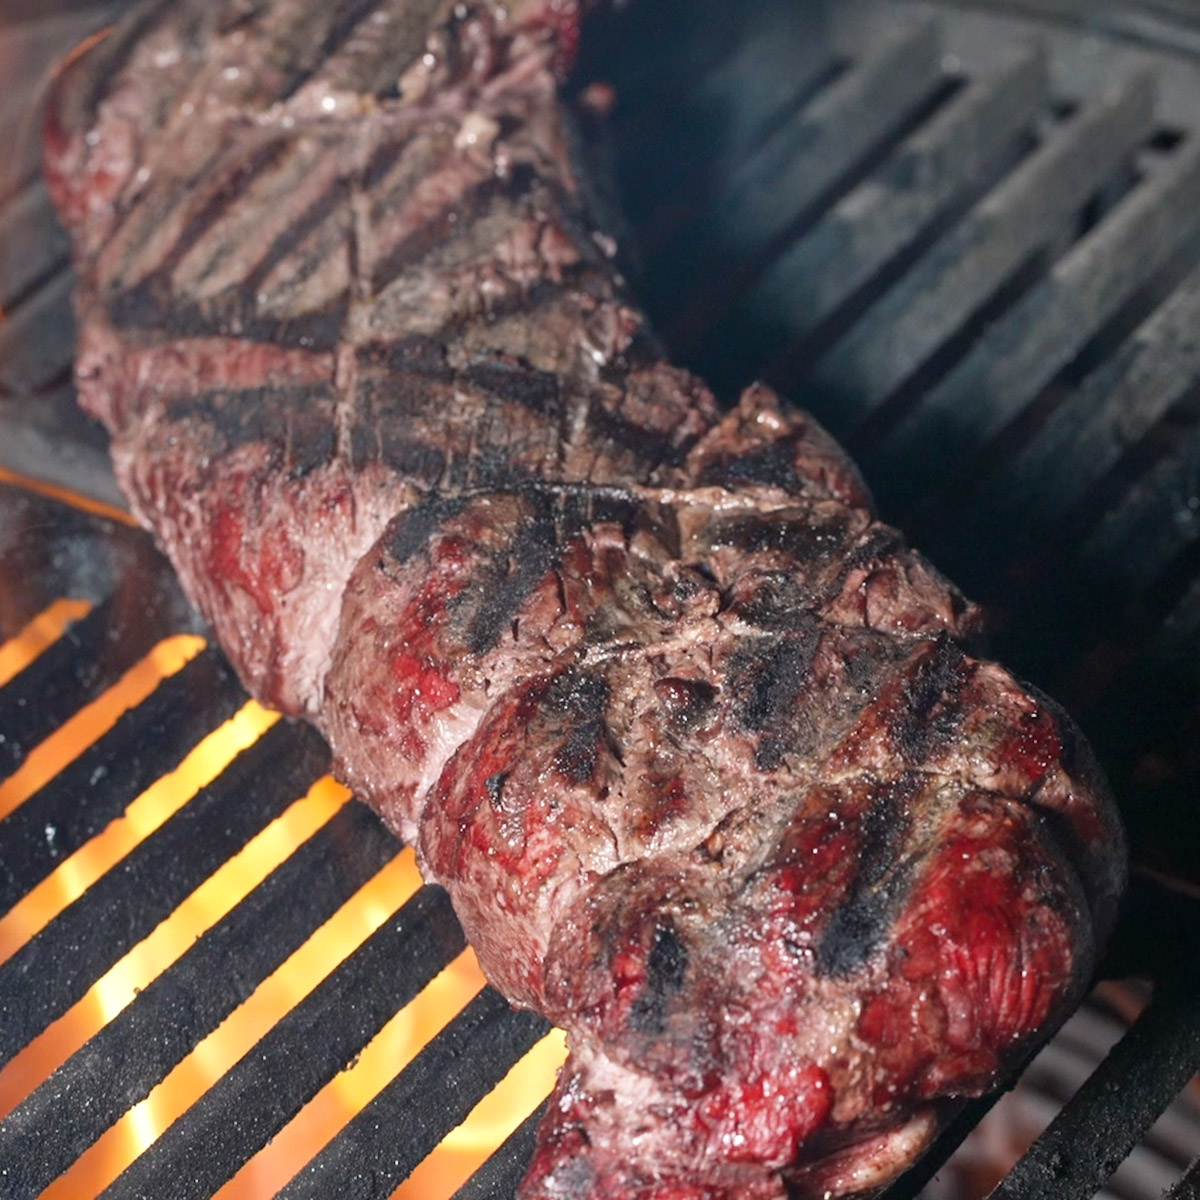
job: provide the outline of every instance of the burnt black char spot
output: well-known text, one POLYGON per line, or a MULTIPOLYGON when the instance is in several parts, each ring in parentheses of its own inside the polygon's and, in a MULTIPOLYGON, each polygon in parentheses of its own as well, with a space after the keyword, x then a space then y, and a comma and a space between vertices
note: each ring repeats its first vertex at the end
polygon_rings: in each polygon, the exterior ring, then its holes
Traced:
POLYGON ((899 911, 911 885, 915 864, 901 859, 911 823, 910 804, 921 788, 920 776, 910 772, 889 785, 882 786, 862 820, 859 867, 842 903, 831 915, 817 948, 815 961, 819 974, 842 979, 864 965, 884 942, 894 914, 899 911))
POLYGON ((351 431, 351 460, 355 470, 361 470, 373 461, 379 461, 393 472, 428 486, 434 485, 445 473, 446 459, 443 451, 423 441, 406 439, 398 434, 393 423, 382 423, 378 428, 367 422, 358 422, 351 431))
POLYGON ((941 635, 929 655, 923 658, 903 682, 901 702, 893 708, 890 717, 890 732, 904 760, 911 765, 920 765, 932 752, 952 742, 963 714, 953 699, 967 681, 966 657, 947 635, 941 635))
POLYGON ((430 540, 443 524, 459 514, 465 506, 466 500, 461 497, 432 497, 424 503, 404 513, 394 521, 390 535, 390 553, 397 563, 405 564, 415 555, 424 551, 430 540))
POLYGON ((598 404, 593 404, 588 415, 588 425, 594 439, 604 440, 633 454, 652 470, 666 463, 670 465, 679 465, 686 457, 687 451, 696 439, 690 439, 678 446, 673 446, 670 435, 638 425, 598 404))
POLYGON ((849 550, 844 559, 843 575, 891 556, 904 549, 904 538, 895 530, 885 526, 877 525, 870 528, 860 542, 849 550))
POLYGON ((773 770, 780 766, 787 751, 799 748, 798 735, 801 731, 799 710, 821 634, 820 627, 810 615, 802 614, 797 619, 793 631, 786 637, 757 639, 755 643, 735 653, 729 672, 729 691, 735 698, 735 715, 743 729, 761 734, 755 762, 763 770, 773 770))
POLYGON ((561 551, 556 524, 547 504, 536 503, 531 517, 517 529, 512 539, 494 555, 490 563, 480 570, 456 603, 462 605, 474 604, 474 610, 466 633, 466 643, 473 654, 484 654, 495 646, 523 603, 557 561, 561 551))
POLYGON ((759 628, 783 633, 795 626, 810 596, 795 577, 783 572, 773 572, 764 577, 751 596, 738 607, 737 614, 740 619, 759 628))
MULTIPOLYGON (((394 424, 388 423, 382 426, 380 453, 383 464, 397 474, 419 481, 427 486, 435 484, 445 472, 446 454, 439 448, 422 441, 406 439, 394 424)), ((360 429, 356 428, 352 436, 353 447, 352 451, 358 466, 360 429)))
POLYGON ((584 784, 594 777, 603 733, 603 724, 598 721, 590 721, 572 728, 555 758, 555 768, 572 784, 584 784))
POLYGON ((601 677, 576 668, 568 668, 556 676, 546 691, 543 703, 553 714, 570 715, 583 720, 596 719, 603 715, 610 692, 608 683, 601 677))
POLYGON ((773 486, 794 494, 802 492, 807 480, 796 470, 796 448, 798 439, 793 437, 777 441, 734 458, 712 463, 702 473, 700 483, 712 486, 727 486, 748 483, 773 486))
POLYGON ((637 1032, 649 1035, 661 1035, 665 1029, 666 1015, 671 997, 680 991, 685 980, 688 963, 688 952, 671 926, 658 925, 655 930, 654 939, 647 959, 644 989, 631 1006, 630 1025, 637 1032))
POLYGON ((585 783, 593 777, 605 733, 604 718, 610 695, 610 686, 602 677, 571 668, 561 673, 550 684, 542 703, 548 712, 566 720, 570 727, 566 738, 555 757, 555 767, 572 783, 585 783))

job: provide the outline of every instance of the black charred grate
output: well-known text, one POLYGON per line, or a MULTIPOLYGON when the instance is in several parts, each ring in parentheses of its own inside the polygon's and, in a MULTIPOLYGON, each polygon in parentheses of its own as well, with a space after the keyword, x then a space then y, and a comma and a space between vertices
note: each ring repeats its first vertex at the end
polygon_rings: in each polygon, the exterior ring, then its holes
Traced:
MULTIPOLYGON (((1200 1067, 1200 495, 1200 14, 1185 0, 1105 7, 1060 0, 1007 4, 659 0, 596 17, 577 87, 593 104, 616 89, 609 136, 587 143, 612 168, 630 272, 675 354, 726 390, 760 373, 813 411, 852 448, 888 516, 996 616, 996 654, 1060 697, 1082 721, 1121 795, 1135 850, 1135 885, 1103 975, 1151 980, 1154 1000, 1078 1091, 993 1194, 1006 1200, 1093 1196, 1127 1156, 1155 1153, 1172 1200, 1200 1194, 1200 1127, 1177 1115, 1168 1150, 1148 1132, 1200 1067)), ((0 1193, 33 1197, 65 1170, 401 850, 364 807, 348 804, 322 825, 0 1121, 0 1193)), ((115 1180, 106 1196, 209 1196, 282 1129, 464 945, 442 892, 424 887, 364 940, 115 1180)), ((0 1070, 75 1004, 107 970, 327 771, 327 750, 312 733, 277 723, 0 964, 0 1070)), ((160 558, 128 527, 12 485, 0 485, 0 643, 65 596, 91 608, 0 690, 0 782, 166 637, 200 632, 160 558)), ((0 465, 117 503, 102 440, 73 407, 66 246, 34 169, 36 138, 22 138, 0 196, 0 465)), ((0 820, 0 920, 247 701, 219 653, 206 647, 0 820)), ((286 1186, 283 1195, 387 1197, 546 1030, 483 991, 286 1186)), ((44 63, 123 3, 78 12, 65 2, 0 18, 0 47, 29 46, 0 105, 0 119, 21 130, 44 63)), ((458 1200, 511 1197, 533 1146, 534 1113, 458 1193, 458 1200)), ((916 1196, 996 1099, 971 1103, 926 1160, 890 1190, 889 1200, 916 1196)), ((1105 1196, 1150 1196, 1119 1174, 1105 1196)))

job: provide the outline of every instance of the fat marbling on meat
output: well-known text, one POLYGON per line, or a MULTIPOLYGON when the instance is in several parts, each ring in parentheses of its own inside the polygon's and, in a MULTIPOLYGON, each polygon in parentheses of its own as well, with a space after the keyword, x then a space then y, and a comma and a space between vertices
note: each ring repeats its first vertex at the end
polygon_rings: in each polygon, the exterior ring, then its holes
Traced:
POLYGON ((1055 704, 973 654, 980 613, 874 515, 856 470, 812 420, 757 385, 724 413, 700 380, 667 364, 623 284, 581 188, 558 84, 575 50, 582 18, 573 0, 175 0, 147 0, 60 74, 47 131, 47 179, 76 251, 80 402, 110 429, 117 476, 252 693, 324 731, 342 777, 419 851, 426 874, 445 886, 488 975, 512 1002, 542 1011, 567 1031, 572 1052, 542 1126, 523 1200, 744 1200, 867 1194, 917 1157, 959 1099, 986 1090, 1079 1000, 1110 926, 1124 873, 1121 828, 1082 737, 1055 704))

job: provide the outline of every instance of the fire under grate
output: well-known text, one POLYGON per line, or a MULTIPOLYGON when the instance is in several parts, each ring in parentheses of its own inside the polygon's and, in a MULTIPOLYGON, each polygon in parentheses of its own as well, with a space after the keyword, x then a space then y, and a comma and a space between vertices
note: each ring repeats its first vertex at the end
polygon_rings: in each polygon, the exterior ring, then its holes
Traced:
MULTIPOLYGON (((1142 1141, 1200 1066, 1200 821, 1200 335, 1200 19, 1184 3, 1135 6, 751 2, 744 6, 664 0, 597 18, 578 84, 613 83, 618 98, 610 135, 591 146, 614 169, 633 277, 675 354, 726 391, 760 373, 819 415, 859 458, 886 515, 996 614, 996 652, 1074 709, 1103 757, 1125 807, 1139 870, 1105 976, 1150 979, 1154 999, 993 1194, 1006 1199, 1092 1196, 1133 1151, 1158 1162, 1158 1189, 1116 1177, 1110 1196, 1200 1195, 1198 1106, 1178 1101, 1172 1131, 1142 1141)), ((12 479, 0 487, 0 1192, 72 1196, 86 1166, 113 1197, 251 1195, 247 1162, 292 1143, 295 1167, 268 1189, 290 1197, 418 1195, 428 1158, 511 1070, 552 1046, 545 1022, 511 1011, 473 976, 444 894, 420 885, 407 852, 328 778, 324 744, 248 701, 145 539, 118 519, 43 495, 12 479), (348 1119, 316 1136, 304 1122, 354 1061, 420 1003, 440 1011, 348 1119), (324 935, 336 943, 278 1014, 219 1049, 222 1032, 324 935), (160 964, 122 970, 172 922, 193 932, 160 964), (258 853, 256 863, 208 913, 184 918, 206 887, 258 853), (142 1137, 156 1088, 174 1088, 181 1115, 142 1137), (144 798, 188 778, 153 816, 144 798), (215 1045, 213 1079, 185 1071, 215 1045), (448 1002, 435 989, 457 971, 466 983, 448 1002)), ((117 503, 100 438, 73 409, 66 248, 35 174, 36 138, 22 138, 0 200, 0 464, 117 503)), ((1 115, 21 128, 44 63, 123 5, 61 6, 0 19, 0 47, 29 46, 1 115)), ((457 1199, 511 1197, 532 1147, 537 1090, 507 1102, 503 1142, 460 1186, 457 1199)), ((995 1100, 973 1103, 925 1161, 887 1195, 915 1197, 995 1100)))

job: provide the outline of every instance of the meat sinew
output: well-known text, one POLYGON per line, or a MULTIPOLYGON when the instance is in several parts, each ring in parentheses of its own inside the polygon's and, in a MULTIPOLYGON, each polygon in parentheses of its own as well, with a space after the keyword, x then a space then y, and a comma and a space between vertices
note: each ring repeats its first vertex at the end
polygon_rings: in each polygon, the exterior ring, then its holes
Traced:
POLYGON ((1079 733, 1052 703, 970 653, 979 613, 872 513, 856 471, 815 423, 754 386, 724 415, 699 380, 667 365, 628 298, 580 189, 556 83, 576 46, 579 15, 571 0, 339 0, 152 0, 62 74, 48 131, 49 185, 77 248, 80 401, 109 427, 120 481, 254 694, 324 730, 343 776, 421 856, 427 875, 445 885, 489 976, 513 1002, 539 1009, 568 1031, 571 1050, 521 1195, 527 1200, 823 1197, 870 1192, 914 1160, 956 1100, 987 1088, 1080 998, 1112 919, 1124 872, 1121 828, 1079 733))

